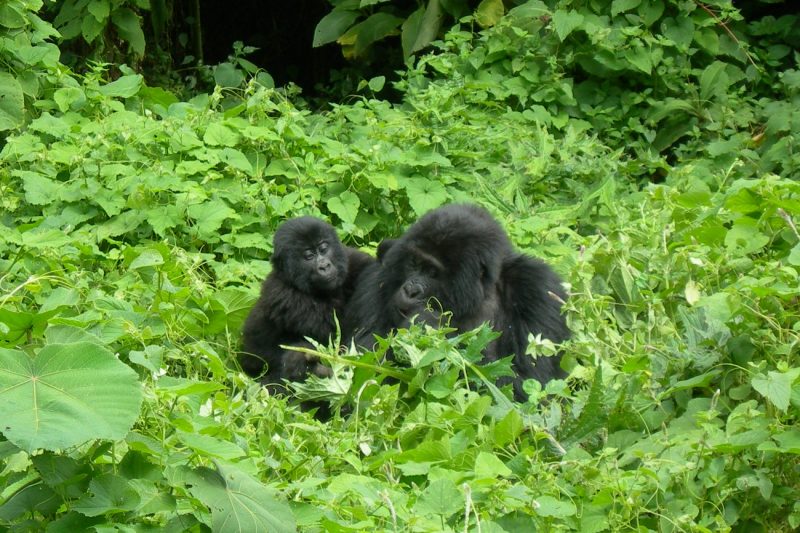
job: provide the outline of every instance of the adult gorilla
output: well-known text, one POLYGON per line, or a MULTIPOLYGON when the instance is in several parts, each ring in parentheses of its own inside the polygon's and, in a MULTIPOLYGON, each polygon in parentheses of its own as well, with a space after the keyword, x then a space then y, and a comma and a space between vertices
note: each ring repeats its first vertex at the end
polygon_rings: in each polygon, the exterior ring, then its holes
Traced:
POLYGON ((534 359, 526 354, 529 333, 538 334, 555 342, 565 341, 570 335, 560 308, 567 296, 556 273, 540 260, 515 252, 505 232, 486 210, 475 205, 448 205, 426 213, 398 239, 384 242, 379 250, 379 262, 368 267, 362 274, 347 308, 343 326, 346 339, 354 339, 357 345, 371 346, 374 334, 387 335, 391 329, 408 326, 412 318, 433 326, 439 324, 442 311, 451 311, 450 326, 466 331, 487 322, 502 335, 487 347, 484 358, 489 361, 511 355, 516 376, 513 381, 515 399, 522 401, 526 397, 521 387, 523 379, 534 378, 542 383, 563 375, 559 365, 560 356, 534 359))
POLYGON ((277 230, 274 236, 273 270, 263 282, 260 296, 247 318, 243 332, 243 351, 239 359, 244 371, 254 377, 261 376, 261 382, 267 385, 280 384, 281 380, 301 381, 310 372, 322 377, 330 376, 330 369, 300 352, 281 349, 280 345, 311 347, 304 337, 325 343, 335 332, 334 312, 341 317, 344 304, 354 289, 354 282, 363 269, 375 261, 369 255, 341 244, 333 227, 314 217, 304 216, 286 221, 277 230), (268 370, 264 374, 265 362, 268 370))

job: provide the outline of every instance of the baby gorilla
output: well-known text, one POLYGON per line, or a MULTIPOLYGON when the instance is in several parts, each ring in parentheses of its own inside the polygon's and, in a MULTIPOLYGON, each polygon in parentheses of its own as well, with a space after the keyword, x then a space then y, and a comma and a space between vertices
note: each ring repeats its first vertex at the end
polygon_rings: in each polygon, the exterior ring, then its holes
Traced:
POLYGON ((375 260, 369 255, 341 244, 333 227, 318 218, 304 216, 286 221, 275 232, 272 271, 263 282, 259 299, 245 321, 243 333, 243 353, 239 356, 243 371, 254 377, 261 376, 261 382, 275 390, 281 380, 302 381, 309 372, 322 377, 330 376, 330 369, 304 353, 281 349, 281 345, 311 347, 304 337, 325 343, 335 331, 334 313, 341 315, 345 302, 354 289, 354 281, 362 270, 375 260), (265 362, 268 370, 264 374, 265 362))
POLYGON ((343 329, 346 340, 354 339, 357 345, 371 346, 373 334, 386 335, 394 328, 407 327, 411 319, 434 326, 440 323, 442 311, 451 311, 450 326, 462 331, 472 329, 487 321, 502 335, 487 347, 484 356, 489 362, 512 354, 516 377, 512 380, 515 398, 521 402, 526 397, 521 385, 525 379, 534 378, 542 383, 563 375, 559 365, 560 356, 535 359, 526 354, 529 333, 538 334, 555 342, 567 340, 569 332, 560 307, 567 296, 557 275, 540 260, 515 252, 505 232, 486 210, 475 205, 448 205, 425 214, 398 239, 383 242, 379 256, 380 262, 369 267, 362 275, 348 307, 343 329))

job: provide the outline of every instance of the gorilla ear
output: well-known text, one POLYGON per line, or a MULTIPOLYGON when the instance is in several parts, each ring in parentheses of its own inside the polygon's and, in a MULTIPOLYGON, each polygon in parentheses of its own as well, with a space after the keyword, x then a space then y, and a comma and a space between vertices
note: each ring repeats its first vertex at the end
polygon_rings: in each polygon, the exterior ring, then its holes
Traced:
POLYGON ((390 249, 397 243, 397 239, 385 239, 378 245, 376 253, 378 261, 381 262, 390 249))

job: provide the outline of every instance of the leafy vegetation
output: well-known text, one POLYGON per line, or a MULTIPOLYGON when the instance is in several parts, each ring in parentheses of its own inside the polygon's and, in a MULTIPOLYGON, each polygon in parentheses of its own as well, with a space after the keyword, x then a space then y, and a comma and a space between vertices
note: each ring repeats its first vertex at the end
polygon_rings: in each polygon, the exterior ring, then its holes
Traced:
MULTIPOLYGON (((54 28, 40 18, 41 0, 8 0, 0 9, 0 130, 4 132, 0 162, 0 525, 16 530, 317 531, 782 531, 800 527, 800 428, 800 239, 798 19, 790 16, 745 22, 730 3, 653 0, 526 2, 480 33, 468 16, 401 76, 401 103, 359 97, 320 113, 307 110, 294 92, 252 80, 183 101, 123 65, 98 65, 80 75, 61 64, 54 28), (480 350, 492 337, 487 327, 453 337, 416 327, 385 340, 375 353, 338 355, 330 346, 318 350, 337 370, 336 380, 298 385, 299 396, 333 401, 334 417, 323 423, 283 398, 271 397, 235 367, 240 328, 268 268, 272 231, 287 217, 309 213, 329 218, 347 243, 370 250, 428 210, 451 200, 485 204, 504 224, 517 247, 551 262, 571 285, 566 314, 574 335, 563 347, 569 379, 530 385, 531 401, 520 406, 492 384, 508 365, 480 366, 480 350), (398 363, 382 361, 390 345, 398 363)), ((534 339, 530 350, 542 358, 556 348, 534 339)), ((364 80, 376 92, 384 81, 364 80)))

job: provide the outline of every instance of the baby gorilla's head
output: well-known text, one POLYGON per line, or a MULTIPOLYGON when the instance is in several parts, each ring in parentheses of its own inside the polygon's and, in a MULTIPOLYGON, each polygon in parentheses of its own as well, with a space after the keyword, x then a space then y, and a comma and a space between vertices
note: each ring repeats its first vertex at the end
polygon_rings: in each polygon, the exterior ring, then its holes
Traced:
POLYGON ((321 220, 308 216, 287 220, 277 230, 274 236, 274 252, 272 258, 273 269, 281 280, 303 292, 309 294, 334 292, 342 287, 347 275, 347 259, 344 248, 339 240, 333 227, 321 220))

